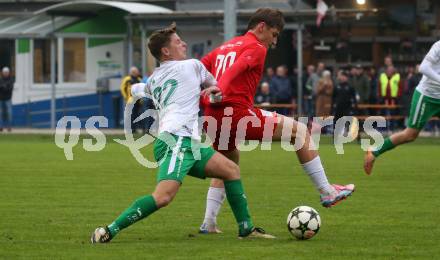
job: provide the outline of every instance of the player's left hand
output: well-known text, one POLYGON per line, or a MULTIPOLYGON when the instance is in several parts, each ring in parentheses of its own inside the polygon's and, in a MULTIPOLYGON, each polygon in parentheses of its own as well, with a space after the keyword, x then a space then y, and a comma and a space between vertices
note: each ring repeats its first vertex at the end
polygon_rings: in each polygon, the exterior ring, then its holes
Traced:
POLYGON ((145 88, 146 84, 144 83, 138 83, 131 86, 131 95, 135 97, 146 97, 145 88))

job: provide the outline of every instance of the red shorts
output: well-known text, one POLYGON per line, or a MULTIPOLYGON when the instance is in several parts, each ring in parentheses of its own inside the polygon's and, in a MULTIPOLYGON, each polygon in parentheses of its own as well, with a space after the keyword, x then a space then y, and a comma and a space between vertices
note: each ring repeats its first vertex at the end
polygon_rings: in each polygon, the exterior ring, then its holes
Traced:
POLYGON ((204 124, 204 129, 213 142, 215 150, 231 151, 235 149, 240 142, 244 140, 251 140, 270 141, 277 126, 277 115, 275 112, 271 112, 256 108, 249 109, 233 107, 218 107, 206 106, 204 112, 205 119, 204 124))

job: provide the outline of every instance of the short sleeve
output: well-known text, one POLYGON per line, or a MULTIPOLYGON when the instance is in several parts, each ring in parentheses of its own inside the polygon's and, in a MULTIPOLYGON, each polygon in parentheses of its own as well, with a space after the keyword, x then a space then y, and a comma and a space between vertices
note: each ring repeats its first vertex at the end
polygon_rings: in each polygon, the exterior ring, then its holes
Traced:
POLYGON ((212 71, 213 67, 213 56, 215 56, 215 50, 209 53, 201 59, 201 62, 208 71, 212 71))
POLYGON ((217 83, 214 77, 213 76, 199 60, 194 59, 195 66, 196 70, 196 74, 197 74, 201 81, 201 84, 208 85, 216 85, 217 83))

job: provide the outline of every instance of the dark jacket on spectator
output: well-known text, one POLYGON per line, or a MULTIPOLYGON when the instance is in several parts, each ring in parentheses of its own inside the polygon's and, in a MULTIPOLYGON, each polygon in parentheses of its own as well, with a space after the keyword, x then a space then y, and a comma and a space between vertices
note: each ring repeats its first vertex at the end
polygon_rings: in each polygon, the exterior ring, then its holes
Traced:
POLYGON ((404 89, 402 97, 401 104, 403 107, 403 112, 402 110, 403 115, 409 116, 411 104, 412 97, 415 89, 419 83, 423 75, 421 73, 417 73, 413 75, 408 79, 404 89))
POLYGON ((424 74, 418 73, 417 73, 412 76, 411 76, 409 80, 408 79, 407 89, 405 89, 405 93, 404 94, 411 96, 414 92, 415 89, 419 83, 423 75, 424 74))
POLYGON ((296 75, 292 75, 290 78, 292 94, 292 98, 296 99, 297 97, 297 93, 298 87, 297 88, 298 83, 297 85, 298 76, 296 75))
POLYGON ((272 98, 273 97, 269 94, 257 93, 254 99, 255 103, 256 104, 269 103, 269 104, 273 103, 272 98))
POLYGON ((368 103, 368 100, 370 96, 370 87, 369 80, 367 76, 363 74, 362 74, 358 76, 352 76, 349 81, 349 83, 356 91, 356 92, 359 96, 359 102, 362 103, 368 103))
POLYGON ((289 78, 288 77, 284 77, 274 76, 271 81, 270 84, 270 91, 274 100, 274 102, 279 103, 291 103, 292 99, 292 86, 289 78))
POLYGON ((0 100, 10 100, 12 96, 14 81, 12 77, 8 77, 6 78, 0 77, 0 100))
POLYGON ((340 83, 334 88, 332 102, 333 100, 333 112, 336 118, 353 115, 354 111, 357 106, 356 96, 356 92, 354 88, 349 85, 347 81, 340 83))
POLYGON ((370 79, 369 78, 370 86, 370 92, 369 103, 376 104, 378 101, 378 81, 377 75, 372 75, 370 79))

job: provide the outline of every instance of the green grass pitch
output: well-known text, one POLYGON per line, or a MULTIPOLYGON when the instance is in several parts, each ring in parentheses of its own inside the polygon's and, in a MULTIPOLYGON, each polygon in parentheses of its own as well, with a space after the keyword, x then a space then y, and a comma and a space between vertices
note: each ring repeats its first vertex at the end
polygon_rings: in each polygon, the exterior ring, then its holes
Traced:
MULTIPOLYGON (((272 151, 255 151, 241 153, 241 171, 254 222, 279 237, 273 241, 239 241, 236 237, 237 231, 229 205, 225 204, 218 220, 224 234, 208 236, 196 234, 204 214, 205 199, 208 182, 188 177, 172 204, 122 232, 108 245, 90 245, 89 237, 96 226, 109 223, 137 197, 151 193, 155 184, 155 170, 142 168, 134 159, 126 148, 114 142, 108 142, 104 150, 97 152, 87 152, 82 147, 82 143, 74 148, 74 161, 67 161, 62 150, 55 146, 53 136, 0 135, 0 259, 30 258, 49 259, 219 259, 349 259, 356 258, 362 259, 381 258, 385 259, 440 258, 439 236, 440 166, 440 139, 421 139, 382 156, 377 162, 372 176, 365 176, 362 169, 363 152, 357 144, 345 145, 345 155, 337 155, 327 138, 321 144, 320 153, 329 178, 334 183, 356 183, 357 189, 353 196, 334 208, 326 209, 320 206, 317 194, 298 163, 295 154, 281 150, 279 143, 274 143, 272 151), (317 236, 308 241, 296 241, 287 231, 286 218, 290 210, 299 205, 309 205, 318 210, 322 219, 322 227, 317 236)), ((151 146, 144 151, 152 159, 151 146)))

